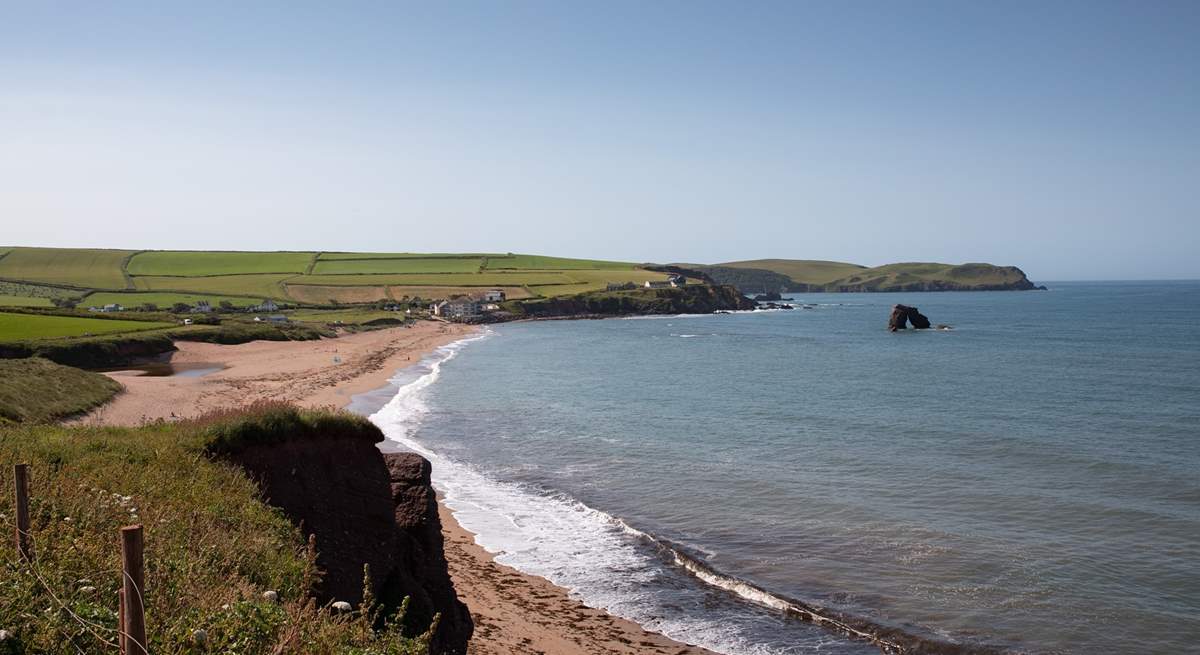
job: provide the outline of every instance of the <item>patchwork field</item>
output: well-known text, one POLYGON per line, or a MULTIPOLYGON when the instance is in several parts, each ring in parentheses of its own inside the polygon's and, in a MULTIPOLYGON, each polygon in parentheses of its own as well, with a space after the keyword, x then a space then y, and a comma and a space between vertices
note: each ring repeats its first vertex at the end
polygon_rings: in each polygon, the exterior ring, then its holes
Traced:
POLYGON ((80 317, 6 313, 0 312, 0 342, 85 336, 138 331, 170 327, 175 324, 159 322, 116 320, 80 317))
POLYGON ((604 288, 606 284, 666 279, 666 274, 645 270, 632 263, 507 253, 377 253, 153 251, 30 248, 13 247, 0 250, 0 302, 13 306, 48 306, 43 298, 79 298, 87 294, 86 305, 120 304, 137 308, 149 303, 162 308, 206 299, 215 305, 225 299, 237 306, 249 306, 264 298, 300 304, 361 304, 411 297, 432 299, 477 292, 485 288, 503 288, 510 299, 568 294, 604 288))
POLYGON ((405 257, 392 259, 377 258, 353 259, 318 260, 312 270, 312 274, 386 274, 478 272, 483 264, 482 258, 427 258, 405 257))
POLYGON ((0 306, 17 307, 51 307, 53 304, 50 298, 8 295, 0 295, 0 306))
POLYGON ((193 305, 202 300, 208 301, 214 307, 218 306, 222 301, 226 301, 237 307, 246 307, 259 304, 261 298, 230 296, 211 294, 166 293, 159 292, 95 292, 85 297, 81 302, 81 306, 95 306, 100 307, 110 304, 119 304, 126 307, 133 308, 140 307, 147 304, 152 304, 163 309, 169 308, 178 303, 193 305))
MULTIPOLYGON (((447 298, 458 295, 468 295, 481 292, 478 287, 430 286, 390 286, 391 296, 396 299, 400 299, 404 297, 430 299, 447 298)), ((507 299, 514 300, 530 298, 534 295, 527 289, 523 287, 502 286, 488 288, 498 288, 505 292, 507 299)))
POLYGON ((13 248, 0 261, 0 277, 14 280, 63 284, 86 288, 109 289, 123 289, 128 287, 122 265, 124 261, 136 251, 88 249, 13 248))
POLYGON ((275 252, 228 252, 153 251, 139 253, 130 259, 127 270, 130 275, 141 276, 206 276, 265 273, 303 273, 314 259, 315 253, 275 252))
POLYGON ((299 276, 285 274, 238 275, 195 277, 140 276, 133 278, 137 290, 225 294, 230 295, 256 296, 262 298, 288 299, 280 283, 299 276))
POLYGON ((387 288, 383 286, 342 286, 299 284, 287 284, 287 295, 296 302, 311 304, 330 304, 334 302, 345 304, 360 303, 368 303, 388 300, 387 288))

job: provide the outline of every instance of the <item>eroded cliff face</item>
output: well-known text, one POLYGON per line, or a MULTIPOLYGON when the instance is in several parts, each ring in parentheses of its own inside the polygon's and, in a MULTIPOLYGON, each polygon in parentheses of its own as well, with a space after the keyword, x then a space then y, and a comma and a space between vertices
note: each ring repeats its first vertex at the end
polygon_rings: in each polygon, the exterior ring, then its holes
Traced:
POLYGON ((430 649, 433 654, 463 654, 473 630, 469 609, 457 598, 445 561, 435 492, 430 485, 430 464, 414 453, 383 454, 374 446, 381 438, 327 436, 250 446, 222 456, 242 466, 259 484, 268 502, 284 511, 306 534, 315 536, 319 567, 325 572, 317 593, 321 602, 343 600, 356 605, 362 601, 364 563, 370 567, 372 588, 377 598, 388 608, 397 608, 405 597, 411 598, 405 621, 406 634, 417 635, 427 631, 435 614, 442 615, 430 649))

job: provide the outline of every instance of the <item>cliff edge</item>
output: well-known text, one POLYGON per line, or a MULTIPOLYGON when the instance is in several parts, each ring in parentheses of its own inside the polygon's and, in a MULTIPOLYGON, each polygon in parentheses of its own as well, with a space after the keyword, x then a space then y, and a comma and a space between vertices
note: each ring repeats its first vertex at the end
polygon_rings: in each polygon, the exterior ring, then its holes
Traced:
POLYGON ((242 467, 259 485, 268 503, 282 510, 306 535, 313 535, 318 553, 317 565, 325 573, 316 590, 319 602, 346 601, 356 606, 363 600, 363 565, 369 566, 372 591, 386 610, 397 609, 405 597, 411 598, 404 618, 405 634, 418 635, 429 629, 435 615, 441 615, 430 646, 430 653, 452 655, 464 654, 474 627, 468 609, 457 597, 447 569, 434 489, 430 485, 430 462, 412 453, 382 454, 374 445, 384 439, 378 429, 363 420, 351 430, 337 424, 284 426, 283 434, 267 439, 232 438, 216 444, 210 449, 217 455, 242 467))

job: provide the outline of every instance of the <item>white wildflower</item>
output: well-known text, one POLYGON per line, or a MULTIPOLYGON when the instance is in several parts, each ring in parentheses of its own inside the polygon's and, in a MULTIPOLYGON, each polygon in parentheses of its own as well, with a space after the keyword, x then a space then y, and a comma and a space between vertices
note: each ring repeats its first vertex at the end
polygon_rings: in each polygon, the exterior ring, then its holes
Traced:
POLYGON ((345 601, 337 601, 332 604, 332 608, 336 611, 345 613, 346 612, 350 612, 352 608, 351 604, 345 601))
POLYGON ((206 630, 202 629, 197 629, 193 631, 192 636, 194 642, 199 645, 202 645, 206 644, 208 637, 206 630))
POLYGON ((278 599, 278 593, 272 590, 267 590, 262 593, 262 598, 267 601, 272 602, 276 602, 278 599))

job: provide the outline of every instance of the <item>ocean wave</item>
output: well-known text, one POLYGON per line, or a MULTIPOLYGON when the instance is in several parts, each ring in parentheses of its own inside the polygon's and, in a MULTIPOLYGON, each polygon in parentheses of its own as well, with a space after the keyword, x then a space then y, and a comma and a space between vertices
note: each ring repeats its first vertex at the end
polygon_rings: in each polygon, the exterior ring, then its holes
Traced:
MULTIPOLYGON (((679 586, 670 579, 681 574, 757 607, 830 630, 854 641, 869 643, 887 653, 924 652, 939 653, 992 652, 975 648, 969 650, 948 642, 938 642, 769 592, 751 583, 717 570, 687 548, 647 532, 565 494, 495 478, 470 463, 444 456, 414 437, 430 410, 423 393, 441 376, 442 367, 469 344, 493 336, 493 330, 443 346, 396 380, 406 380, 387 404, 369 417, 393 441, 431 460, 435 486, 461 526, 475 534, 477 543, 496 556, 496 561, 544 578, 570 591, 572 597, 677 640, 686 641, 720 653, 762 655, 796 652, 797 642, 786 648, 772 648, 757 642, 751 630, 743 630, 738 617, 707 612, 663 612, 653 597, 656 586, 679 586)), ((806 648, 829 648, 828 640, 816 630, 806 648)))

